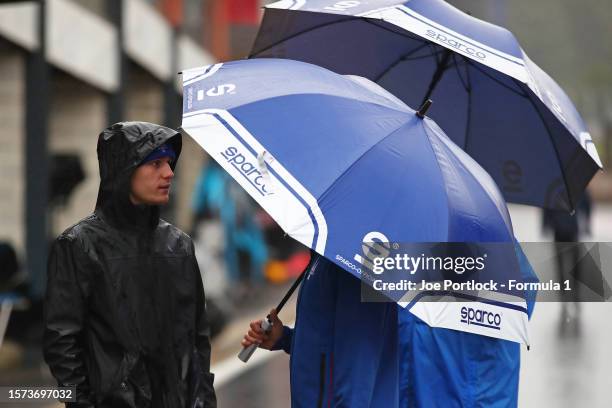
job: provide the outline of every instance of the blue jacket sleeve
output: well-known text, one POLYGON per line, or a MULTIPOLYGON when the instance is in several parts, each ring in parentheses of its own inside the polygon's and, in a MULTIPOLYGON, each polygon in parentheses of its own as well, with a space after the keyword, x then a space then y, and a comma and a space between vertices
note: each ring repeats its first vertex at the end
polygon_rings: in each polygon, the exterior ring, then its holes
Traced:
POLYGON ((293 335, 294 329, 290 328, 286 326, 283 326, 283 333, 281 338, 277 342, 270 350, 284 350, 287 354, 291 354, 291 346, 293 335))

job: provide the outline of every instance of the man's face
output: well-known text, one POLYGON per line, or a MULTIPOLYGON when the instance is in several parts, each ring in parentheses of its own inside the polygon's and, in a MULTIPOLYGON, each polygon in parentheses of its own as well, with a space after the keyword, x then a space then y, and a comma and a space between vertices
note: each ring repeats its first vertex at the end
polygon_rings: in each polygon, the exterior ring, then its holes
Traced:
POLYGON ((143 164, 136 168, 131 179, 131 190, 130 199, 133 204, 160 205, 167 204, 169 200, 169 193, 171 181, 174 176, 174 174, 170 166, 170 158, 166 157, 162 157, 143 164))

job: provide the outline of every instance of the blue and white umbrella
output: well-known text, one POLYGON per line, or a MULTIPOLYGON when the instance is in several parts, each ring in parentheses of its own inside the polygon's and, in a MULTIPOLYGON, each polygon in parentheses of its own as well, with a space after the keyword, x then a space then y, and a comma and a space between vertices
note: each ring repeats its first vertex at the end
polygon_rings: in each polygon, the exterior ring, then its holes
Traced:
POLYGON ((267 6, 261 26, 250 57, 288 58, 316 64, 338 73, 360 75, 378 83, 410 106, 417 107, 430 97, 436 103, 429 114, 445 131, 454 142, 470 154, 495 180, 508 201, 556 209, 574 209, 587 184, 601 165, 595 146, 582 119, 566 94, 550 77, 528 58, 513 35, 507 30, 469 16, 441 0, 375 0, 353 1, 323 0, 284 0, 267 6))
MULTIPOLYGON (((359 278, 369 268, 363 246, 376 241, 380 244, 414 242, 513 242, 512 227, 505 203, 494 182, 480 166, 450 140, 432 120, 416 116, 414 111, 379 86, 364 78, 339 75, 314 65, 289 60, 259 59, 225 63, 183 71, 184 90, 183 129, 237 181, 275 220, 289 235, 359 278)), ((524 297, 496 292, 478 307, 488 312, 503 315, 502 327, 489 328, 462 323, 460 317, 461 302, 439 303, 418 302, 410 309, 429 324, 527 343, 527 317, 524 297)))

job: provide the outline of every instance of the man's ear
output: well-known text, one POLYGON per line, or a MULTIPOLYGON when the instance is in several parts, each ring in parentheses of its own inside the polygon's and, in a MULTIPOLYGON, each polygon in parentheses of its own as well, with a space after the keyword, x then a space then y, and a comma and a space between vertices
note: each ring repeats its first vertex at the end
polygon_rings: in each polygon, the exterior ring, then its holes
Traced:
POLYGON ((128 196, 129 201, 134 205, 138 205, 140 204, 138 200, 136 200, 136 198, 130 193, 128 196))

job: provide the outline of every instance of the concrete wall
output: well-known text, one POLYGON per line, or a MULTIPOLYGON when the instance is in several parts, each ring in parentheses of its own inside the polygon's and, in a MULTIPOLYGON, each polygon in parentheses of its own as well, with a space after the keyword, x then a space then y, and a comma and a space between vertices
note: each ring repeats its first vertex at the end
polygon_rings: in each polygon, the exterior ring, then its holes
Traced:
POLYGON ((81 184, 76 187, 67 204, 63 207, 52 212, 52 231, 55 236, 92 212, 94 208, 99 184, 99 175, 96 149, 98 133, 106 126, 106 99, 103 93, 88 85, 66 74, 56 71, 52 74, 50 87, 51 91, 49 122, 49 153, 75 153, 80 157, 86 178, 81 184))
POLYGON ((70 0, 74 3, 103 18, 107 18, 107 0, 70 0))
MULTIPOLYGON (((67 203, 49 213, 50 234, 56 235, 90 213, 94 208, 99 182, 98 166, 95 148, 99 132, 107 126, 106 92, 114 90, 118 71, 112 62, 113 69, 77 69, 83 58, 93 61, 103 61, 94 52, 109 56, 114 52, 107 48, 119 45, 114 36, 116 29, 108 24, 106 17, 106 2, 102 0, 54 0, 48 9, 47 58, 50 64, 56 68, 50 76, 49 149, 51 153, 74 153, 79 155, 87 177, 74 191, 67 203), (71 19, 81 21, 77 26, 63 22, 70 12, 81 17, 71 19), (94 33, 95 41, 84 37, 84 33, 94 33), (100 39, 105 39, 106 48, 101 47, 100 39), (104 77, 96 78, 101 72, 108 73, 104 77), (97 43, 96 49, 91 49, 91 43, 97 43)), ((0 6, 0 60, 0 160, 0 239, 11 241, 22 256, 25 242, 25 164, 24 159, 25 125, 25 83, 27 50, 38 49, 37 23, 38 5, 26 2, 0 6)), ((151 21, 155 20, 157 27, 155 31, 150 27, 143 34, 127 29, 124 46, 131 61, 125 83, 125 120, 142 120, 162 124, 164 119, 162 80, 174 80, 176 76, 174 68, 168 71, 169 50, 175 46, 177 50, 177 66, 184 67, 204 65, 215 61, 196 44, 182 37, 175 43, 171 43, 170 27, 151 5, 155 1, 125 0, 124 24, 130 20, 129 15, 141 17, 146 9, 151 21), (171 45, 163 47, 153 46, 167 43, 171 45)), ((202 166, 205 155, 193 141, 186 136, 173 194, 173 208, 168 219, 184 229, 189 231, 192 217, 190 202, 193 186, 202 166)))
POLYGON ((147 72, 135 64, 130 64, 126 80, 125 101, 125 120, 132 121, 145 121, 155 123, 161 123, 163 120, 163 92, 160 82, 147 72))
POLYGON ((24 164, 23 156, 25 136, 24 126, 25 104, 25 52, 20 50, 0 39, 0 183, 0 240, 7 240, 13 244, 19 253, 23 255, 25 232, 23 227, 24 223, 25 204, 24 199, 24 164))
POLYGON ((207 157, 203 150, 190 136, 183 135, 183 146, 180 160, 176 169, 176 178, 174 199, 175 217, 175 222, 177 226, 187 232, 192 228, 193 212, 191 206, 193 188, 207 157))

